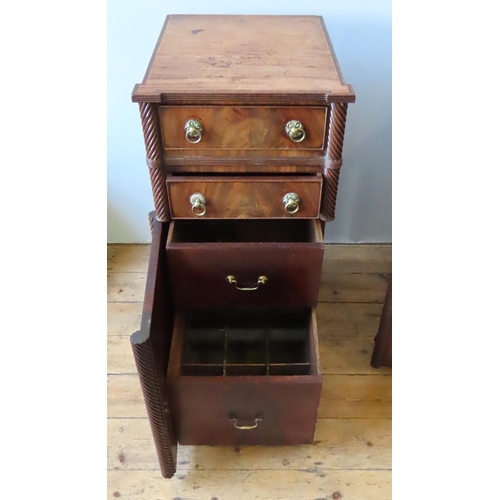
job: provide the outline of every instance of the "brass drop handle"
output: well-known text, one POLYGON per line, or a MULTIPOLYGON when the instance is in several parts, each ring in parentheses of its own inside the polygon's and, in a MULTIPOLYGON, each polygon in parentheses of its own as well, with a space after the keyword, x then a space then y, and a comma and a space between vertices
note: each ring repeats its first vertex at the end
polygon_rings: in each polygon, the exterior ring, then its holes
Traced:
POLYGON ((294 142, 300 142, 304 140, 306 136, 305 130, 301 122, 297 120, 291 120, 286 123, 285 127, 285 131, 289 138, 294 142))
POLYGON ((299 211, 300 205, 299 207, 300 200, 299 196, 295 193, 287 193, 283 198, 283 204, 284 202, 286 212, 290 214, 293 214, 299 211))
POLYGON ((203 128, 201 123, 195 119, 190 119, 185 123, 184 127, 186 140, 191 143, 195 144, 201 141, 203 128))
POLYGON ((237 285, 237 281, 235 277, 229 274, 226 278, 227 282, 231 284, 234 284, 236 288, 237 289, 241 291, 254 291, 258 289, 260 285, 265 285, 268 280, 269 279, 265 276, 259 276, 257 281, 257 285, 254 287, 238 287, 237 285))
POLYGON ((206 200, 204 196, 200 193, 195 193, 191 195, 189 200, 192 206, 192 211, 195 215, 199 216, 203 216, 206 212, 206 200))
POLYGON ((230 421, 232 421, 235 428, 239 430, 251 430, 257 428, 258 426, 263 420, 262 416, 258 415, 255 418, 255 424, 253 425, 239 425, 237 424, 237 420, 238 420, 236 416, 232 416, 230 417, 230 421))

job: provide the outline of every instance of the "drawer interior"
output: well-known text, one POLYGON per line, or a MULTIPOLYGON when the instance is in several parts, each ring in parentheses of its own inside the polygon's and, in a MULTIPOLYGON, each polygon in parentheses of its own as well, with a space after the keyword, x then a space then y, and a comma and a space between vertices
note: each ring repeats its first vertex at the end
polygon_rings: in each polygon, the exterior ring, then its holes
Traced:
POLYGON ((230 242, 323 242, 319 220, 303 219, 301 220, 205 220, 201 221, 195 220, 177 220, 171 223, 167 243, 207 243, 230 242))
POLYGON ((318 374, 315 319, 310 308, 296 309, 247 308, 203 309, 178 314, 176 318, 168 375, 198 376, 231 376, 260 375, 264 376, 283 375, 311 375, 318 374))

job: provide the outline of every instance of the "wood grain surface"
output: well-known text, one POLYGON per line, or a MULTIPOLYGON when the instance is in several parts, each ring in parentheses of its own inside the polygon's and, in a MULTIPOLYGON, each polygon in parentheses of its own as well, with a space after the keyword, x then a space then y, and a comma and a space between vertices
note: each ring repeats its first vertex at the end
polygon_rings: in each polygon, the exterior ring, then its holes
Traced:
MULTIPOLYGON (((125 500, 215 500, 324 500, 329 499, 364 500, 389 500, 391 496, 391 470, 330 470, 320 464, 307 468, 290 468, 284 464, 282 470, 262 470, 244 469, 232 471, 223 470, 192 470, 172 478, 167 486, 157 471, 141 470, 128 471, 116 470, 109 471, 108 500, 119 498, 125 500)), ((283 462, 288 463, 286 457, 283 462)))
POLYGON ((321 195, 322 177, 318 174, 309 176, 231 177, 218 177, 202 176, 192 177, 171 175, 167 177, 167 189, 170 201, 172 218, 211 219, 251 218, 318 218, 321 195), (195 193, 201 193, 206 199, 206 213, 201 217, 193 214, 189 196, 195 193), (296 213, 290 214, 286 211, 283 197, 288 193, 296 193, 300 198, 299 209, 296 213))
MULTIPOLYGON (((321 465, 330 470, 355 469, 371 469, 376 463, 380 468, 391 469, 391 419, 319 419, 315 434, 315 440, 312 445, 297 447, 241 447, 237 453, 233 447, 179 446, 178 470, 188 472, 198 470, 233 470, 246 469, 258 471, 266 470, 305 469, 321 465)), ((158 464, 148 422, 144 419, 108 419, 108 462, 111 468, 122 470, 158 470, 158 464), (125 455, 125 459, 120 461, 120 451, 125 455)))
POLYGON ((200 107, 192 106, 160 106, 159 111, 162 131, 163 145, 169 158, 177 156, 196 155, 239 156, 251 154, 263 154, 262 150, 276 150, 266 152, 267 156, 273 154, 293 156, 299 150, 307 150, 306 155, 315 150, 322 150, 325 142, 327 107, 289 107, 211 106, 200 107), (306 136, 301 142, 294 142, 286 135, 285 124, 291 120, 299 120, 303 126, 306 136), (202 126, 201 139, 198 143, 194 144, 187 141, 184 126, 189 119, 198 120, 202 126))
MULTIPOLYGON (((283 174, 304 173, 322 173, 324 169, 324 161, 323 151, 312 152, 308 150, 302 152, 305 156, 293 158, 293 165, 289 165, 290 161, 283 155, 275 157, 269 156, 255 155, 239 157, 236 164, 234 156, 226 156, 222 157, 216 156, 179 156, 174 158, 165 156, 165 171, 169 173, 260 173, 270 174, 277 173, 283 174)), ((301 151, 296 151, 297 155, 301 151)))
POLYGON ((261 16, 171 15, 167 19, 142 84, 135 86, 132 100, 156 102, 162 101, 193 103, 197 100, 206 102, 222 99, 228 102, 232 98, 241 103, 253 97, 261 101, 290 101, 291 97, 323 103, 339 100, 352 102, 355 96, 351 86, 344 82, 321 17, 315 16, 261 16))

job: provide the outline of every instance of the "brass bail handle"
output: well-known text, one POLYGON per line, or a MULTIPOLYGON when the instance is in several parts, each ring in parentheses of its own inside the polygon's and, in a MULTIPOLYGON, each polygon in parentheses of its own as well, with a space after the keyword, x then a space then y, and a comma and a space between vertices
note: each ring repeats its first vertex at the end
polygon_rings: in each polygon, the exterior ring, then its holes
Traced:
POLYGON ((286 123, 285 127, 285 131, 289 138, 294 142, 298 143, 304 140, 306 136, 305 130, 301 122, 297 120, 291 120, 286 123))
POLYGON ((300 200, 299 196, 295 193, 287 193, 283 198, 283 204, 284 202, 286 212, 290 214, 293 214, 299 211, 300 205, 299 207, 300 200))
POLYGON ((263 421, 263 417, 261 415, 257 415, 255 418, 255 424, 253 425, 238 425, 237 423, 238 419, 235 415, 230 417, 230 421, 233 422, 234 427, 239 430, 249 430, 256 429, 261 422, 263 421))
POLYGON ((193 213, 198 216, 203 216, 206 212, 206 200, 204 196, 200 193, 195 193, 191 195, 189 200, 192 206, 191 208, 193 213))
POLYGON ((237 289, 241 291, 254 291, 258 289, 260 285, 265 285, 268 280, 269 279, 265 276, 259 276, 255 287, 238 287, 236 278, 232 275, 228 275, 226 278, 227 282, 231 284, 234 284, 236 288, 237 289))
POLYGON ((195 144, 201 141, 203 128, 201 123, 195 119, 190 119, 185 123, 184 127, 185 133, 185 137, 188 142, 195 144))

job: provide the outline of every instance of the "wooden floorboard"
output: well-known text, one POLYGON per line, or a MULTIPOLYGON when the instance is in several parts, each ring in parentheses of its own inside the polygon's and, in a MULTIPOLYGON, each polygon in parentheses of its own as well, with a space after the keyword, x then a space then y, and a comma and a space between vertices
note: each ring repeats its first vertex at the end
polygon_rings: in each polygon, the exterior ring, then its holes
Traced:
POLYGON ((225 469, 219 470, 195 470, 188 473, 180 473, 170 480, 164 480, 156 470, 112 470, 108 472, 108 498, 126 500, 247 500, 324 500, 328 499, 359 500, 391 499, 391 470, 328 470, 320 466, 307 469, 269 470, 258 470, 250 469, 229 471, 225 469))
MULTIPOLYGON (((230 447, 190 446, 180 446, 178 454, 178 470, 200 470, 223 469, 231 470, 246 469, 262 470, 267 469, 304 469, 319 466, 329 469, 363 470, 372 468, 374 461, 380 469, 391 469, 390 443, 391 439, 391 419, 385 419, 319 419, 316 428, 314 444, 292 447, 273 447, 251 446, 238 448, 230 447)), ((110 469, 129 470, 159 470, 158 462, 148 419, 108 419, 108 464, 110 469)))
POLYGON ((326 245, 317 316, 321 368, 324 376, 314 444, 294 447, 204 447, 180 446, 178 450, 178 471, 172 480, 161 478, 150 429, 130 347, 129 335, 139 328, 149 255, 149 245, 108 245, 108 498, 136 500, 244 499, 267 500, 322 500, 334 498, 354 500, 389 500, 391 496, 391 394, 392 384, 391 369, 385 368, 374 370, 369 364, 391 267, 391 245, 326 245))

